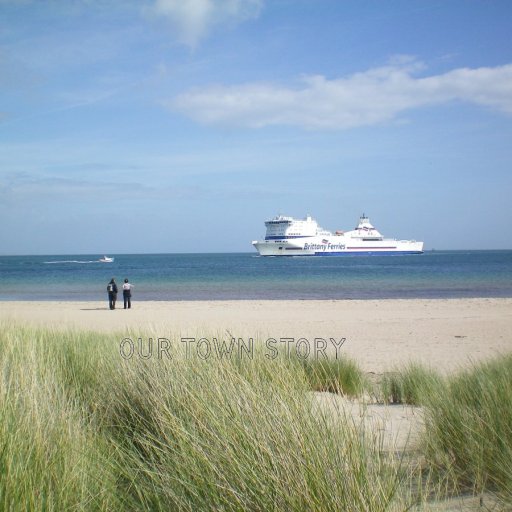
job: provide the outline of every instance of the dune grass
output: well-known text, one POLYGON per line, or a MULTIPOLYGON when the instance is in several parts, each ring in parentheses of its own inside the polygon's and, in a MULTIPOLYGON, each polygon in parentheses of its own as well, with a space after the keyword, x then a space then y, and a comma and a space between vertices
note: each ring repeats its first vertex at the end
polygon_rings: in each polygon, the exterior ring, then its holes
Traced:
POLYGON ((423 469, 429 480, 428 487, 440 489, 444 487, 445 495, 469 494, 482 496, 486 493, 496 494, 498 501, 505 504, 503 510, 512 508, 512 354, 473 366, 448 377, 443 377, 435 371, 420 364, 410 364, 402 370, 385 374, 375 394, 381 402, 393 404, 421 405, 424 411, 425 431, 422 441, 422 449, 426 463, 423 469))
POLYGON ((366 380, 357 365, 348 359, 299 361, 295 359, 202 359, 174 351, 172 359, 123 359, 118 352, 121 337, 80 331, 57 332, 3 323, 0 330, 0 510, 158 510, 276 510, 359 511, 428 510, 432 501, 459 493, 495 493, 507 509, 512 503, 512 354, 443 379, 430 370, 415 364, 385 377, 378 392, 384 402, 422 404, 426 427, 421 451, 416 455, 422 464, 405 465, 402 458, 381 452, 380 431, 366 431, 341 409, 328 412, 314 406, 314 391, 328 391, 353 396, 368 392, 366 380))
POLYGON ((178 354, 171 360, 135 358, 127 361, 119 356, 119 342, 121 338, 77 331, 55 332, 4 324, 0 332, 0 504, 1 510, 326 510, 382 511, 405 509, 404 499, 399 490, 404 476, 400 462, 380 454, 378 439, 359 430, 341 410, 336 422, 314 410, 307 373, 293 361, 269 361, 262 357, 248 362, 185 358, 178 354))
POLYGON ((114 438, 132 471, 124 477, 129 478, 135 467, 137 477, 130 483, 151 509, 240 510, 383 510, 391 507, 399 480, 399 469, 380 455, 375 444, 360 437, 348 420, 342 416, 336 425, 322 417, 313 415, 307 385, 291 364, 263 362, 273 371, 256 371, 253 365, 235 369, 230 362, 191 361, 187 360, 165 372, 150 365, 130 370, 109 408, 112 423, 115 427, 114 438))
POLYGON ((356 397, 362 394, 368 385, 367 384, 364 374, 358 365, 352 359, 345 357, 337 359, 328 359, 320 358, 304 359, 300 361, 305 373, 310 386, 315 391, 324 391, 346 395, 352 397, 356 397))
POLYGON ((403 369, 393 372, 386 373, 381 380, 379 388, 375 393, 379 400, 391 404, 424 405, 429 399, 429 397, 438 395, 442 392, 443 380, 439 374, 430 368, 418 363, 410 363, 403 369))
POLYGON ((512 354, 475 366, 451 378, 442 389, 442 392, 431 394, 427 402, 426 415, 426 453, 431 464, 443 471, 452 473, 454 482, 462 490, 468 489, 474 493, 482 493, 486 491, 497 492, 507 503, 512 504, 512 354))
MULTIPOLYGON (((3 326, 0 336, 1 353, 0 376, 0 510, 113 510, 120 506, 115 489, 115 477, 108 467, 112 457, 112 448, 91 426, 88 413, 55 371, 58 365, 52 333, 48 332, 3 326)), ((76 343, 89 341, 87 337, 77 336, 76 343)))

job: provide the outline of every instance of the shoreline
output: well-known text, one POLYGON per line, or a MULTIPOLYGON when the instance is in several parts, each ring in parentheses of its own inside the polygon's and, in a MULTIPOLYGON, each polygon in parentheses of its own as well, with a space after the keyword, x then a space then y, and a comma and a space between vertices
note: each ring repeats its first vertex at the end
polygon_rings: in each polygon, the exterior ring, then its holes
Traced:
MULTIPOLYGON (((512 294, 494 295, 486 295, 482 294, 462 296, 458 295, 449 295, 409 296, 394 295, 342 297, 315 296, 309 297, 263 296, 233 297, 229 295, 214 298, 209 295, 205 297, 201 296, 195 297, 181 296, 170 298, 155 298, 149 295, 137 293, 136 299, 138 303, 173 303, 190 302, 194 303, 203 302, 323 302, 342 302, 401 301, 442 301, 465 300, 512 300, 512 294)), ((32 294, 13 298, 12 296, 0 297, 0 304, 13 303, 99 303, 106 302, 96 292, 92 298, 82 298, 78 300, 73 296, 67 295, 45 298, 39 296, 32 294)), ((118 292, 118 299, 122 301, 122 292, 118 292)))
POLYGON ((345 340, 339 354, 351 357, 367 372, 391 371, 410 362, 420 362, 444 372, 449 372, 512 351, 512 298, 472 298, 468 299, 293 300, 134 301, 132 310, 123 310, 122 300, 117 302, 118 309, 110 312, 105 301, 1 301, 0 322, 15 322, 27 326, 39 326, 55 329, 80 329, 109 333, 120 343, 122 333, 136 333, 141 337, 198 338, 253 338, 262 342, 273 337, 279 344, 281 338, 314 340, 316 338, 345 340))
MULTIPOLYGON (((137 303, 146 303, 150 302, 154 303, 199 302, 341 302, 400 301, 439 301, 444 300, 448 301, 459 300, 512 300, 512 295, 505 295, 501 296, 495 295, 477 295, 473 296, 440 296, 418 297, 392 297, 344 298, 282 298, 210 298, 206 299, 202 298, 151 299, 141 298, 137 297, 137 303)), ((20 298, 10 298, 4 299, 0 298, 0 304, 5 303, 92 303, 105 302, 99 298, 75 300, 71 299, 43 298, 30 299, 20 298)), ((120 296, 122 302, 122 292, 118 292, 118 303, 120 296)))

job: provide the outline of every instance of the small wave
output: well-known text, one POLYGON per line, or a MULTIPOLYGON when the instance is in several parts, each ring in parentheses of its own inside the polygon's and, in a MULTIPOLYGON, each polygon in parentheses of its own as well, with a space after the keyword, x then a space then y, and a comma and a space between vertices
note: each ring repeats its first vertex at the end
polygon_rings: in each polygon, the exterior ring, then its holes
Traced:
POLYGON ((98 260, 85 260, 87 261, 79 260, 57 260, 55 261, 45 261, 44 264, 62 264, 66 263, 83 264, 98 263, 98 260))

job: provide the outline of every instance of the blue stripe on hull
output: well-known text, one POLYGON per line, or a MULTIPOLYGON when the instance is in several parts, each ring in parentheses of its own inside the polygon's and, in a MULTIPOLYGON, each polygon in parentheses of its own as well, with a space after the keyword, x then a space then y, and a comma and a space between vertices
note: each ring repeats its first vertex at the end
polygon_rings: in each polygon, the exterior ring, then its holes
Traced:
POLYGON ((424 251, 349 251, 329 252, 319 251, 315 252, 314 256, 340 256, 363 255, 403 255, 422 254, 424 251))
POLYGON ((397 255, 416 255, 423 254, 424 251, 356 251, 325 252, 317 252, 313 254, 304 254, 303 252, 297 253, 290 252, 288 253, 264 254, 260 254, 260 256, 267 257, 295 257, 299 256, 302 257, 325 256, 348 256, 373 256, 384 255, 388 256, 397 255))

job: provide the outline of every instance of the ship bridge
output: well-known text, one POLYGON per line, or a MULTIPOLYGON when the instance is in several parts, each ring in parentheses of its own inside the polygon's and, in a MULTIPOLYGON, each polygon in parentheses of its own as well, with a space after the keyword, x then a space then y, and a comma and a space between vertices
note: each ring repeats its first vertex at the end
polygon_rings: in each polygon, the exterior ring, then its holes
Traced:
POLYGON ((383 240, 383 236, 371 223, 369 218, 363 213, 359 220, 358 224, 353 231, 346 233, 346 235, 366 241, 383 240))
POLYGON ((279 215, 265 222, 266 232, 265 240, 288 239, 321 235, 330 235, 331 233, 322 229, 314 219, 309 214, 303 219, 295 219, 292 217, 287 217, 279 215))

